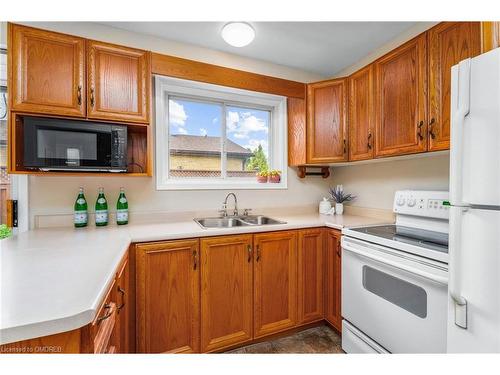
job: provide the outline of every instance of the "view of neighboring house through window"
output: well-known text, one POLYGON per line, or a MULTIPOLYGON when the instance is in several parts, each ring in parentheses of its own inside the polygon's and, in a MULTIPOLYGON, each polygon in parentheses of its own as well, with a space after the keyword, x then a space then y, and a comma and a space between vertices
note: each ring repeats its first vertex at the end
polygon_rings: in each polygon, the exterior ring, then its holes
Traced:
MULTIPOLYGON (((286 137, 285 98, 206 84, 163 77, 156 77, 157 133, 157 188, 188 188, 198 180, 209 188, 245 187, 268 188, 257 184, 256 173, 277 169, 285 169, 286 145, 286 137)), ((287 187, 285 178, 282 184, 271 188, 287 187)))
POLYGON ((269 123, 270 111, 239 107, 230 107, 220 103, 196 101, 182 98, 170 98, 168 111, 169 115, 169 126, 170 178, 181 178, 248 177, 253 177, 256 172, 268 170, 268 149, 269 123))

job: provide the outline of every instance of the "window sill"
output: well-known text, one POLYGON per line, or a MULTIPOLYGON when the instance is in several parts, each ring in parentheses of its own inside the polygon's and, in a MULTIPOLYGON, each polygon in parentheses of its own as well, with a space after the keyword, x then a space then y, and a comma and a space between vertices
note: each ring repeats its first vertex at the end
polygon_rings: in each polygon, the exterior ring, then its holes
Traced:
POLYGON ((157 190, 283 190, 287 189, 287 182, 285 179, 279 183, 259 183, 255 181, 213 181, 193 180, 189 181, 170 180, 157 183, 157 190))

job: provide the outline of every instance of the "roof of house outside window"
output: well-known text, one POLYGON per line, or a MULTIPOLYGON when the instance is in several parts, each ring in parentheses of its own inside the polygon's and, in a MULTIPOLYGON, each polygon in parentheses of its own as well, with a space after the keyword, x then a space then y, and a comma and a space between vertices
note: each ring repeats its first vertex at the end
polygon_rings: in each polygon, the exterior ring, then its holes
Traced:
MULTIPOLYGON (((221 151, 221 138, 212 136, 179 135, 170 135, 170 154, 197 155, 219 155, 221 151)), ((253 152, 243 147, 228 139, 227 140, 226 146, 227 156, 229 157, 240 158, 244 159, 253 156, 253 152)))

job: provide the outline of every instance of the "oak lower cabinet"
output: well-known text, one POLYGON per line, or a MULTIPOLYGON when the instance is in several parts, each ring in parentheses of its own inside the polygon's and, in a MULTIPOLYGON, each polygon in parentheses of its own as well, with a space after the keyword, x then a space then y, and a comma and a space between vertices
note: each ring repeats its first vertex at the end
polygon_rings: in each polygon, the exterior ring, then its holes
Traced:
POLYGON ((122 353, 131 353, 130 330, 129 328, 131 316, 131 305, 132 301, 130 291, 130 276, 128 256, 123 261, 121 266, 120 266, 116 277, 115 294, 115 298, 117 305, 117 315, 116 319, 117 323, 117 352, 122 353))
POLYGON ((253 336, 252 328, 253 322, 253 235, 236 235, 201 239, 200 243, 201 251, 201 352, 207 352, 212 351, 251 340, 253 336))
POLYGON ((429 112, 428 133, 429 151, 445 150, 450 148, 451 85, 451 67, 464 59, 478 55, 481 50, 480 22, 442 22, 428 31, 429 67, 429 112))
POLYGON ((200 312, 200 267, 199 240, 187 240, 136 244, 136 320, 137 352, 142 353, 186 353, 199 352, 200 312))
POLYGON ((151 70, 150 63, 150 52, 96 41, 87 41, 88 91, 88 117, 94 119, 145 123, 149 123, 149 102, 151 94, 150 85, 151 70))
POLYGON ((254 246, 255 250, 254 269, 254 337, 256 338, 264 336, 294 327, 297 321, 297 231, 284 231, 259 234, 254 235, 254 246))
POLYGON ((347 80, 343 78, 309 84, 307 87, 307 126, 306 130, 307 146, 307 163, 328 163, 348 161, 347 114, 347 80))
POLYGON ((86 108, 85 101, 85 40, 81 38, 37 29, 9 23, 9 71, 11 78, 9 85, 11 109, 15 111, 80 117, 84 117, 86 108))
POLYGON ((425 32, 382 57, 374 63, 375 71, 375 132, 375 157, 381 157, 399 155, 423 152, 427 150, 427 40, 425 32))
POLYGON ((336 328, 340 333, 342 324, 341 309, 341 233, 339 230, 331 229, 325 229, 326 270, 326 274, 325 278, 326 282, 325 294, 326 292, 325 303, 325 319, 336 328))
POLYGON ((323 286, 324 280, 324 259, 323 230, 321 227, 312 229, 300 230, 298 233, 298 285, 297 289, 298 293, 298 324, 303 324, 321 320, 323 319, 323 302, 324 290, 323 286))

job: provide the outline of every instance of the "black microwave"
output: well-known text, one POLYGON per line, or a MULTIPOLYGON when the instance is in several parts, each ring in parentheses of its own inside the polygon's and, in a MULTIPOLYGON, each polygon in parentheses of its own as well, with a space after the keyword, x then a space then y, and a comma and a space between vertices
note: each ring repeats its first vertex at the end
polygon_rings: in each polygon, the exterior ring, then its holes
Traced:
POLYGON ((25 116, 23 129, 24 147, 24 168, 45 171, 72 171, 127 172, 127 126, 83 121, 25 116))

